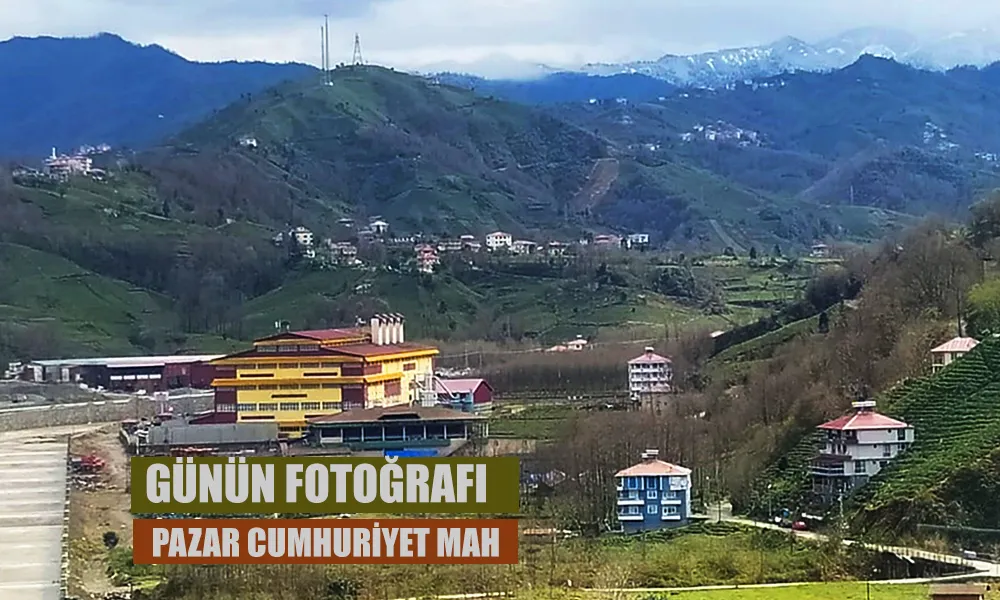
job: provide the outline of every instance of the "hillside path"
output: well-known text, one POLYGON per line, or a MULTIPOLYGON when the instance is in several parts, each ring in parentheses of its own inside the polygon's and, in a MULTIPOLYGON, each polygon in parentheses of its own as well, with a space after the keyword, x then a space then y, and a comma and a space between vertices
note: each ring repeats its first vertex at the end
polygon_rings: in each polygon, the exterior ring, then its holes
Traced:
POLYGON ((586 212, 591 210, 603 200, 619 176, 619 161, 614 158, 603 158, 595 161, 594 165, 587 179, 574 199, 573 203, 577 212, 586 212))

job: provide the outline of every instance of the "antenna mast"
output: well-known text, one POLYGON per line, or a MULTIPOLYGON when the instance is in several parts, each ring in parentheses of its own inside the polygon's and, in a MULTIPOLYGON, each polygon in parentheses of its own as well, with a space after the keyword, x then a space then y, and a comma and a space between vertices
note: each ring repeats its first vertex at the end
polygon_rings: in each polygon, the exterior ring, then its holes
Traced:
POLYGON ((325 59, 324 63, 324 85, 332 85, 332 79, 330 71, 329 31, 328 15, 324 15, 323 41, 324 49, 324 55, 325 59))
POLYGON ((353 65, 360 66, 364 64, 361 50, 360 37, 356 32, 354 44, 353 59, 353 65))

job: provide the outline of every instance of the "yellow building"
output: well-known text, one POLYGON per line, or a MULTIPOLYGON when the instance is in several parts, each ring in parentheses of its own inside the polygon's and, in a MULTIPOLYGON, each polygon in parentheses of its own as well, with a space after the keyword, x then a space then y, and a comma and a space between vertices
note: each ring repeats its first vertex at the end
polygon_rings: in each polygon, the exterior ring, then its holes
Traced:
POLYGON ((236 422, 276 421, 283 436, 289 438, 302 437, 308 418, 339 413, 343 410, 386 407, 411 403, 420 400, 421 391, 432 385, 434 358, 439 352, 437 348, 405 342, 402 315, 378 315, 371 320, 371 327, 285 332, 256 340, 252 349, 223 357, 211 363, 227 371, 211 383, 216 391, 216 411, 236 410, 236 422))

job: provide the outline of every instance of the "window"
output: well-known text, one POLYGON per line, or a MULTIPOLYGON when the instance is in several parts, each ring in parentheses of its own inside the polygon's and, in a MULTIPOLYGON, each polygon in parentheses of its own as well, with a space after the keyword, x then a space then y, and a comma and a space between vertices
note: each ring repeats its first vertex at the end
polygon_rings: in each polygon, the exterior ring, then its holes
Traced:
POLYGON ((322 410, 339 410, 341 407, 341 403, 337 402, 322 402, 322 410))
POLYGON ((647 476, 645 479, 645 489, 657 489, 657 484, 659 477, 647 476))
POLYGON ((298 366, 303 369, 312 369, 319 368, 319 363, 302 363, 298 366))
POLYGON ((301 384, 299 389, 320 389, 320 385, 318 384, 301 384))
POLYGON ((318 402, 301 402, 301 410, 320 410, 322 404, 318 402))
POLYGON ((279 369, 295 369, 299 367, 299 363, 280 363, 278 366, 279 369))
POLYGON ((322 388, 325 389, 338 389, 340 388, 340 384, 330 383, 324 383, 326 384, 322 384, 322 388))
POLYGON ((275 346, 258 346, 256 350, 259 352, 264 353, 273 353, 277 351, 277 347, 275 346))
POLYGON ((415 370, 416 366, 416 364, 411 362, 412 363, 405 363, 403 366, 403 372, 415 370))
POLYGON ((639 477, 626 477, 626 487, 629 489, 639 489, 639 477))
POLYGON ((679 493, 676 491, 664 491, 663 494, 663 499, 674 500, 679 498, 679 493))
POLYGON ((262 364, 258 364, 258 369, 274 369, 277 367, 277 363, 260 363, 262 364))
POLYGON ((299 410, 299 403, 295 402, 284 402, 279 404, 280 411, 295 411, 299 410))
POLYGON ((237 406, 234 404, 220 404, 216 406, 220 412, 236 412, 237 406))
POLYGON ((320 346, 317 344, 309 344, 305 345, 298 345, 297 350, 301 352, 315 352, 320 350, 320 346))
POLYGON ((634 515, 640 515, 641 513, 641 507, 637 506, 628 506, 627 509, 628 509, 627 514, 634 515))
POLYGON ((238 389, 242 391, 252 391, 257 390, 257 386, 255 385, 240 385, 238 389))
POLYGON ((647 514, 656 514, 658 511, 658 507, 655 505, 650 505, 648 506, 647 507, 647 514))
POLYGON ((278 407, 277 403, 262 403, 257 407, 261 411, 276 411, 278 407))
POLYGON ((904 429, 901 429, 897 430, 897 440, 900 441, 905 441, 906 439, 906 430, 904 429))
POLYGON ((252 364, 241 365, 237 368, 241 371, 244 370, 252 370, 257 368, 257 364, 252 364))
POLYGON ((280 353, 292 353, 297 352, 299 346, 293 345, 279 345, 277 351, 280 353))
POLYGON ((885 468, 889 463, 889 461, 880 461, 879 466, 880 464, 880 469, 883 468, 885 468))
POLYGON ((278 386, 274 384, 268 384, 264 385, 259 385, 258 388, 260 390, 275 390, 279 387, 278 386))
POLYGON ((299 385, 297 384, 285 384, 278 386, 283 390, 294 390, 299 389, 299 385))
POLYGON ((866 473, 866 464, 864 460, 860 460, 855 462, 855 473, 861 474, 866 473))
POLYGON ((656 500, 658 496, 658 492, 654 489, 649 489, 651 490, 647 490, 646 498, 652 500, 656 500))
POLYGON ((340 365, 338 363, 324 362, 320 364, 321 368, 336 368, 340 365))
POLYGON ((672 516, 678 514, 678 506, 669 505, 662 508, 662 516, 672 516))

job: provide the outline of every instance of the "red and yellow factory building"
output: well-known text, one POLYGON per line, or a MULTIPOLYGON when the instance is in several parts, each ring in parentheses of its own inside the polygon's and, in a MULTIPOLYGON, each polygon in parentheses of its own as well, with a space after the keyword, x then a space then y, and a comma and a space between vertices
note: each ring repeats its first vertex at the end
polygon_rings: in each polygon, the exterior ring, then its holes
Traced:
POLYGON ((255 341, 251 349, 213 360, 221 375, 211 383, 216 392, 215 413, 218 421, 239 422, 277 422, 282 437, 299 438, 304 434, 308 419, 339 413, 344 410, 389 407, 418 401, 422 390, 433 384, 434 357, 440 353, 436 347, 404 342, 403 316, 393 314, 373 316, 368 327, 281 332, 255 341))

